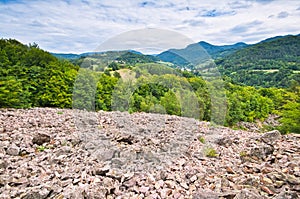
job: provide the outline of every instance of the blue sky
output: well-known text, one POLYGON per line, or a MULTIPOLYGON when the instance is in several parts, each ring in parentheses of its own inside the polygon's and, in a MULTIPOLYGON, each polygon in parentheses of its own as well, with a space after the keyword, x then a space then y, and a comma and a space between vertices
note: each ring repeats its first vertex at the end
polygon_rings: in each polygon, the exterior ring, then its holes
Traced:
POLYGON ((63 1, 53 0, 0 0, 0 38, 14 38, 26 44, 36 42, 41 48, 51 52, 78 53, 94 50, 102 43, 117 35, 134 30, 148 28, 165 29, 177 32, 197 42, 203 40, 217 45, 230 44, 242 41, 248 43, 254 43, 272 36, 300 33, 300 0, 222 0, 163 0, 146 0, 142 1, 136 0, 67 0, 63 1))

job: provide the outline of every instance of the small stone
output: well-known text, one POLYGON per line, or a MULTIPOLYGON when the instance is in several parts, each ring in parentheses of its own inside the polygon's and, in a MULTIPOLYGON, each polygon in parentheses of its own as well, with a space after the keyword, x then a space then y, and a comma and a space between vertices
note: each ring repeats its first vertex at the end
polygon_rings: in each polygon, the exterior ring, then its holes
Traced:
POLYGON ((197 176, 195 175, 193 175, 190 179, 191 182, 195 182, 197 180, 197 176))
POLYGON ((163 180, 160 180, 156 182, 155 185, 155 189, 157 189, 157 190, 161 188, 162 186, 163 188, 164 182, 163 180))
POLYGON ((176 185, 176 183, 174 181, 170 180, 166 180, 165 183, 166 184, 168 188, 174 189, 176 185))
POLYGON ((80 181, 80 179, 74 179, 73 182, 74 185, 78 184, 80 181))
POLYGON ((167 188, 163 189, 162 189, 159 193, 161 197, 162 198, 166 198, 172 194, 172 190, 167 188))
POLYGON ((20 148, 15 145, 11 145, 6 151, 7 154, 13 156, 18 156, 20 151, 20 148))
POLYGON ((64 195, 60 194, 56 196, 55 195, 54 199, 64 199, 64 195))
POLYGON ((261 186, 261 190, 262 190, 270 195, 274 195, 274 192, 271 190, 266 186, 261 186))
POLYGON ((96 175, 105 176, 106 174, 107 173, 108 173, 110 169, 111 169, 109 165, 105 165, 104 167, 98 168, 95 169, 95 173, 96 175))
POLYGON ((102 181, 98 178, 96 176, 93 180, 94 183, 100 183, 102 181))
POLYGON ((295 177, 296 176, 291 175, 287 175, 287 181, 292 184, 296 184, 294 185, 300 184, 300 179, 295 177))
POLYGON ((230 167, 226 167, 226 171, 230 174, 235 174, 234 170, 230 167))
POLYGON ((17 185, 26 184, 28 183, 28 179, 25 177, 23 177, 18 179, 14 178, 12 179, 11 183, 17 186, 17 185))
POLYGON ((148 192, 150 188, 145 186, 143 186, 139 188, 139 192, 144 193, 148 192))
POLYGON ((8 165, 8 163, 4 160, 0 159, 0 169, 6 169, 8 165))
POLYGON ((270 178, 264 177, 261 179, 261 182, 264 184, 273 184, 273 182, 270 178))
POLYGON ((274 185, 275 185, 276 188, 279 188, 283 186, 284 185, 284 181, 275 181, 274 185))
POLYGON ((188 190, 189 188, 190 187, 186 184, 188 183, 182 182, 180 184, 184 189, 188 190))
POLYGON ((51 140, 50 136, 44 133, 39 133, 37 134, 33 137, 32 142, 33 144, 42 145, 45 143, 51 142, 49 141, 51 140))
POLYGON ((124 182, 123 181, 123 185, 128 188, 135 186, 137 183, 136 179, 134 178, 132 178, 128 180, 124 182))
POLYGON ((269 173, 273 171, 272 168, 266 167, 265 167, 261 169, 261 172, 265 174, 269 173))

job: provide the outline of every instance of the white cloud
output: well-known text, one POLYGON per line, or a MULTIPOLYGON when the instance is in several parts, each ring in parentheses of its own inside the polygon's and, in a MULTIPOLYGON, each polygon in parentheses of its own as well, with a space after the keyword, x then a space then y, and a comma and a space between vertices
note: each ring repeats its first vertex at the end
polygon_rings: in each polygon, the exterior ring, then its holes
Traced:
POLYGON ((206 1, 202 0, 198 1, 194 0, 168 0, 164 1, 156 0, 127 0, 122 2, 115 0, 84 0, 80 1, 76 0, 57 1, 53 0, 44 1, 40 0, 30 1, 20 0, 7 3, 0 3, 0 36, 7 38, 15 38, 25 43, 30 43, 34 42, 38 43, 41 48, 54 52, 73 52, 78 53, 88 51, 92 51, 103 42, 119 34, 132 30, 151 27, 152 28, 174 30, 192 39, 196 42, 202 40, 210 42, 214 44, 227 44, 242 41, 253 43, 273 36, 285 34, 299 34, 300 15, 298 2, 291 0, 286 1, 272 0, 244 0, 234 1, 228 0, 222 1, 216 0, 206 1))

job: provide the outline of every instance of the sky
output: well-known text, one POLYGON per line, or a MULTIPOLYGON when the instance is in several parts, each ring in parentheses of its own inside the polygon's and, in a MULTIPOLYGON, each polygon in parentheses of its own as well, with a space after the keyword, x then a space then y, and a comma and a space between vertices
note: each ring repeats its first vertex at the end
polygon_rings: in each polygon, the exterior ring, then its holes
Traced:
POLYGON ((139 37, 156 37, 169 31, 175 34, 168 34, 152 42, 168 40, 172 43, 176 43, 176 34, 187 38, 193 42, 205 41, 215 45, 222 45, 243 42, 252 44, 274 36, 300 33, 300 1, 294 0, 196 0, 98 0, 0 0, 0 38, 14 38, 25 44, 36 42, 41 48, 50 52, 63 53, 79 53, 95 51, 102 44, 120 38, 125 35, 131 35, 131 39, 139 37), (152 35, 151 29, 161 30, 152 35), (138 34, 128 34, 128 32, 133 33, 137 32, 138 34))

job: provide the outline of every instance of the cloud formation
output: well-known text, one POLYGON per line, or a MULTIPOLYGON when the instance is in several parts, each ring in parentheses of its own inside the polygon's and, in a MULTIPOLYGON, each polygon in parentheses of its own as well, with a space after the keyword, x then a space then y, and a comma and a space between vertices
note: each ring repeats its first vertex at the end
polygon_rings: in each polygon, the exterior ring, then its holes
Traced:
POLYGON ((116 0, 66 0, 62 1, 50 0, 46 1, 40 0, 29 1, 25 0, 0 0, 0 37, 9 38, 15 38, 25 43, 29 43, 36 42, 42 48, 52 52, 69 52, 78 53, 95 50, 101 43, 119 34, 138 29, 151 28, 173 30, 190 38, 196 42, 203 40, 215 44, 229 44, 241 41, 251 43, 257 42, 266 38, 278 35, 291 34, 299 34, 300 30, 299 27, 300 21, 299 2, 291 0, 284 1, 274 0, 226 0, 222 1, 216 0, 206 1, 202 0, 198 1, 194 0, 189 1, 183 0, 167 0, 163 1, 157 0, 126 0, 121 2, 116 0))
POLYGON ((289 13, 284 11, 280 12, 277 16, 279 18, 285 18, 289 16, 289 13))

